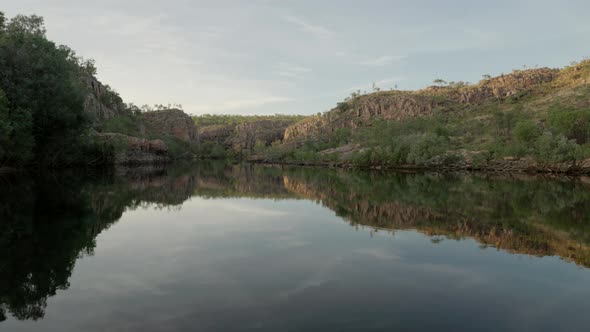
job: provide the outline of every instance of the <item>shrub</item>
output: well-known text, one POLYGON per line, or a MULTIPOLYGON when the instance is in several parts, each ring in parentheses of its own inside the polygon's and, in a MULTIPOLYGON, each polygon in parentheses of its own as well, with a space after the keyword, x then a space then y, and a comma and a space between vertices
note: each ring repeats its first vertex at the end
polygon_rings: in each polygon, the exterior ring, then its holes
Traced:
POLYGON ((525 143, 530 143, 540 136, 541 132, 537 125, 530 120, 523 120, 516 123, 513 130, 513 136, 518 142, 525 143))
POLYGON ((555 106, 550 110, 549 117, 549 123, 552 129, 559 133, 564 135, 570 139, 575 139, 578 144, 590 143, 590 110, 563 109, 559 106, 555 106))
POLYGON ((109 119, 102 125, 102 131, 110 133, 117 133, 132 136, 141 136, 139 130, 138 125, 138 118, 133 114, 122 114, 109 119))
POLYGON ((448 141, 443 137, 432 134, 426 134, 421 136, 415 136, 415 138, 409 147, 409 151, 407 157, 407 163, 419 165, 424 164, 434 157, 444 154, 448 145, 448 141))
POLYGON ((573 140, 569 140, 561 134, 555 135, 548 131, 545 131, 537 140, 535 146, 535 153, 537 160, 548 163, 553 162, 559 162, 574 161, 578 159, 582 156, 582 151, 579 145, 573 140))

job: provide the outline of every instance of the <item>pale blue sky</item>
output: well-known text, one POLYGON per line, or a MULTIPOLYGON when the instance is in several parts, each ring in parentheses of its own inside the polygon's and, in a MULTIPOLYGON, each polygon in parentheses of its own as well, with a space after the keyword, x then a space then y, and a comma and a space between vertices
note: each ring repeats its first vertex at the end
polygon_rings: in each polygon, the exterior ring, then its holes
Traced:
POLYGON ((96 59, 101 80, 115 88, 127 102, 139 104, 180 103, 188 113, 210 113, 259 114, 290 113, 311 114, 327 110, 356 89, 369 90, 373 81, 382 88, 417 89, 428 85, 435 79, 477 81, 484 74, 500 74, 525 65, 559 67, 590 55, 590 0, 486 0, 358 1, 256 0, 231 1, 141 0, 107 0, 93 1, 67 0, 4 0, 1 8, 9 17, 19 13, 45 16, 49 37, 59 43, 69 45, 81 55, 96 59))

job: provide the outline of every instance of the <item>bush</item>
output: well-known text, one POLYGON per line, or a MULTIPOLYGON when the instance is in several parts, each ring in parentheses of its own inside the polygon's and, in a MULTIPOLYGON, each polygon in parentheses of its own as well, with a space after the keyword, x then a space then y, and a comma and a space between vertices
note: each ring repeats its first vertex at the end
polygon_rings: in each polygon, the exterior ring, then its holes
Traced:
POLYGON ((132 136, 141 136, 139 131, 138 124, 138 118, 133 114, 125 114, 123 115, 116 116, 106 121, 102 126, 102 131, 110 133, 117 133, 132 136))
POLYGON ((561 109, 558 105, 550 110, 549 117, 549 123, 552 129, 556 131, 557 133, 565 135, 568 139, 575 139, 578 144, 590 143, 590 110, 561 109))
POLYGON ((198 146, 196 153, 199 157, 203 158, 224 159, 227 157, 227 153, 223 146, 219 144, 209 141, 203 142, 198 146))
POLYGON ((575 140, 569 140, 561 134, 555 135, 548 131, 545 131, 537 140, 535 146, 535 153, 537 160, 547 163, 574 161, 580 159, 582 156, 582 150, 578 144, 576 144, 575 140))
POLYGON ((412 143, 410 145, 406 161, 409 164, 413 164, 420 165, 424 164, 436 156, 440 156, 444 154, 448 146, 448 140, 443 137, 432 134, 427 134, 420 136, 416 136, 412 143))
POLYGON ((530 143, 540 136, 541 132, 537 125, 533 121, 529 120, 523 120, 516 123, 513 130, 513 135, 516 141, 523 143, 530 143))

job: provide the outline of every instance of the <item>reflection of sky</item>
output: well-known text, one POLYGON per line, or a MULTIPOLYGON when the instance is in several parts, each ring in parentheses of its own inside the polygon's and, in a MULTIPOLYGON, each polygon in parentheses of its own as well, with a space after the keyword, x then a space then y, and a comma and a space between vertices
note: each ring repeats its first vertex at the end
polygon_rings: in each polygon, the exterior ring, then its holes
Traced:
POLYGON ((239 199, 207 200, 192 198, 178 211, 140 209, 126 213, 120 221, 98 237, 95 255, 78 260, 68 288, 49 299, 45 319, 37 322, 16 322, 11 319, 0 326, 10 331, 116 331, 239 330, 250 327, 270 331, 293 329, 383 328, 456 330, 460 329, 534 331, 573 330, 590 322, 590 318, 584 314, 590 307, 590 272, 555 258, 534 258, 523 255, 514 255, 491 248, 482 251, 476 242, 447 240, 435 245, 426 237, 413 231, 378 232, 371 238, 368 229, 355 230, 327 209, 309 201, 282 201, 239 199))

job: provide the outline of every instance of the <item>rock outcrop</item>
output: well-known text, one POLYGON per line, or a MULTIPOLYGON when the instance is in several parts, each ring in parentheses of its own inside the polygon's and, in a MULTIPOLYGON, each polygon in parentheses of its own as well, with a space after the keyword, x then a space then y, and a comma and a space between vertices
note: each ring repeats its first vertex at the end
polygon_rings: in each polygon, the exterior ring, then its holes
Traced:
POLYGON ((234 125, 212 125, 198 128, 198 142, 213 142, 217 144, 223 145, 227 144, 225 142, 230 139, 233 134, 234 130, 234 125))
POLYGON ((522 93, 540 84, 550 82, 556 79, 559 75, 559 69, 540 68, 538 69, 515 71, 511 74, 498 76, 484 81, 477 85, 464 87, 458 90, 455 97, 460 103, 473 104, 479 104, 490 98, 503 99, 509 97, 517 97, 522 93))
POLYGON ((191 117, 179 109, 170 109, 166 110, 163 110, 147 112, 142 114, 142 119, 146 128, 152 135, 161 136, 173 136, 185 142, 197 142, 197 129, 191 117))
POLYGON ((241 124, 235 127, 234 133, 228 142, 232 149, 237 152, 244 150, 252 150, 258 142, 263 143, 266 147, 275 141, 280 140, 284 137, 286 128, 292 123, 291 121, 273 120, 260 120, 257 121, 241 124))
POLYGON ((270 145, 275 141, 282 140, 288 127, 295 122, 291 120, 273 119, 264 119, 238 124, 216 125, 212 125, 199 128, 198 133, 198 141, 203 143, 208 142, 212 142, 221 145, 225 148, 238 153, 247 150, 252 150, 259 141, 266 146, 270 145))
POLYGON ((112 91, 109 87, 104 85, 93 76, 88 75, 82 78, 88 90, 84 104, 85 111, 92 117, 95 123, 99 123, 114 117, 124 112, 125 106, 120 96, 116 92, 112 91))
POLYGON ((541 84, 551 82, 559 78, 561 71, 557 69, 542 68, 538 69, 513 71, 513 73, 484 80, 478 84, 461 86, 433 86, 419 91, 384 91, 356 97, 341 103, 335 108, 321 116, 311 116, 287 128, 284 138, 286 142, 302 141, 311 137, 333 132, 340 128, 347 128, 354 129, 367 126, 377 119, 398 121, 410 118, 432 116, 437 111, 448 112, 461 109, 470 105, 479 105, 490 99, 504 100, 509 97, 518 98, 541 84))

